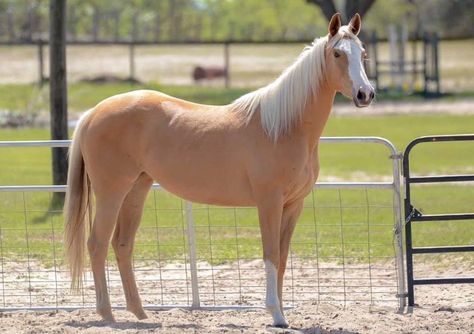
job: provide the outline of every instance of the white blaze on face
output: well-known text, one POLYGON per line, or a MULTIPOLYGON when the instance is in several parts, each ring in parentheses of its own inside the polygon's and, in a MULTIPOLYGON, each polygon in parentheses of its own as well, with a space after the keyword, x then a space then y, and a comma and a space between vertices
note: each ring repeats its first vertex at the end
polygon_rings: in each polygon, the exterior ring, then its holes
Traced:
POLYGON ((364 51, 360 45, 351 39, 341 39, 334 48, 346 54, 348 61, 348 66, 349 76, 352 82, 352 90, 354 98, 361 90, 365 95, 365 102, 368 102, 369 100, 370 93, 374 91, 374 89, 370 83, 365 72, 362 62, 362 52, 364 51))

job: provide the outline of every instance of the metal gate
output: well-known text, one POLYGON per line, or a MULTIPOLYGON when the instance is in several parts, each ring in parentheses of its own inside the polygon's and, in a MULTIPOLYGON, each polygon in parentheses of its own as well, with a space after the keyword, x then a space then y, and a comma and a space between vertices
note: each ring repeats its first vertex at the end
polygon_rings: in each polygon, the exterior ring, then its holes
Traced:
POLYGON ((411 176, 410 171, 410 154, 413 148, 421 143, 446 142, 474 141, 474 135, 445 135, 441 136, 433 136, 419 137, 409 143, 404 153, 403 162, 403 174, 405 182, 405 198, 404 202, 405 210, 405 227, 407 272, 408 306, 414 306, 414 285, 474 283, 474 277, 425 278, 415 279, 413 269, 413 254, 432 254, 462 252, 474 252, 474 245, 425 247, 413 247, 412 223, 418 223, 432 221, 447 221, 474 220, 474 213, 427 214, 422 214, 418 209, 413 206, 411 196, 411 184, 461 182, 474 181, 474 175, 449 175, 427 176, 411 176))

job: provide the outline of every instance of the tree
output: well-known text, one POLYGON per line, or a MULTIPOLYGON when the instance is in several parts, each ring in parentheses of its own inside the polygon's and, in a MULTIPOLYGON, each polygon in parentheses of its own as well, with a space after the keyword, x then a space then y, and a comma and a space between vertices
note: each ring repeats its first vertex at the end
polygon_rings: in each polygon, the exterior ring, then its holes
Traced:
MULTIPOLYGON (((344 0, 344 8, 342 8, 341 12, 344 22, 348 22, 357 12, 362 18, 372 6, 376 0, 344 0)), ((330 21, 331 17, 338 11, 335 5, 334 0, 306 0, 307 2, 315 5, 320 7, 325 17, 330 21)))
MULTIPOLYGON (((66 71, 65 38, 66 5, 65 0, 51 0, 50 5, 50 96, 51 136, 53 140, 64 140, 68 139, 67 115, 67 94, 66 71)), ((67 178, 67 148, 52 148, 52 157, 53 181, 54 185, 62 185, 66 184, 67 178)), ((55 193, 52 204, 52 207, 63 204, 64 193, 55 193)))

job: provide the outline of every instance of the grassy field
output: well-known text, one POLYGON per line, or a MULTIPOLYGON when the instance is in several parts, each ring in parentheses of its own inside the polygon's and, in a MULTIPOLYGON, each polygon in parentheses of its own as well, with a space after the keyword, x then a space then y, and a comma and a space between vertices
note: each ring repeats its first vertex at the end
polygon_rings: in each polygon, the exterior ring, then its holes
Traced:
MULTIPOLYGON (((105 98, 116 94, 138 89, 147 89, 158 90, 170 95, 191 101, 207 104, 227 104, 251 90, 247 88, 235 88, 227 89, 220 87, 186 86, 170 86, 151 82, 139 85, 124 83, 98 85, 86 83, 71 83, 68 88, 68 105, 70 113, 77 114, 89 109, 105 98)), ((49 91, 47 85, 41 88, 34 84, 6 84, 0 86, 0 111, 4 110, 15 114, 38 115, 49 113, 49 91)), ((422 102, 424 98, 420 95, 406 95, 395 92, 386 92, 380 91, 377 95, 377 102, 391 101, 422 102)), ((474 99, 474 91, 444 94, 438 101, 454 101, 458 99, 474 99)), ((351 103, 348 99, 339 94, 335 97, 338 103, 351 103)))

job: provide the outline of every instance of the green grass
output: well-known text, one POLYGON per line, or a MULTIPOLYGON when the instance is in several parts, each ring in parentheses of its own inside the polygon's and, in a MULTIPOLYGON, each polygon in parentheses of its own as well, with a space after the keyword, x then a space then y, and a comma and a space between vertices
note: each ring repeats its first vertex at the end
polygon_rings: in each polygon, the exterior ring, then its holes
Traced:
MULTIPOLYGON (((307 198, 304 210, 293 239, 293 251, 300 256, 318 255, 323 260, 331 261, 343 254, 351 261, 364 261, 380 259, 392 254, 392 233, 391 192, 382 190, 327 190, 319 189, 307 198), (372 247, 368 247, 369 239, 372 247)), ((24 258, 29 248, 29 257, 38 259, 51 266, 53 253, 62 254, 62 219, 60 214, 49 212, 50 195, 42 193, 29 194, 15 193, 0 193, 0 209, 1 249, 3 253, 19 259, 24 258), (28 231, 29 239, 24 238, 28 231)), ((261 254, 260 237, 255 209, 243 208, 221 208, 196 205, 194 211, 198 244, 199 259, 219 263, 238 258, 259 258, 261 254)), ((382 136, 393 142, 402 151, 410 140, 420 135, 472 132, 473 116, 433 115, 394 115, 396 116, 338 117, 330 118, 324 136, 382 136)), ((179 259, 185 250, 184 235, 183 203, 171 194, 160 192, 150 194, 147 202, 142 225, 139 232, 135 256, 140 259, 179 259)), ((390 161, 386 148, 372 144, 365 145, 355 144, 321 144, 321 178, 335 177, 360 181, 387 178, 390 174, 390 161)), ((49 184, 51 179, 50 170, 50 153, 48 149, 22 148, 12 149, 2 148, 0 156, 0 185, 29 184, 49 184)), ((420 174, 439 173, 472 173, 474 164, 474 146, 470 144, 450 144, 435 143, 422 145, 413 151, 413 170, 420 174)), ((416 205, 427 213, 440 212, 473 211, 473 187, 448 185, 444 186, 422 186, 415 188, 413 197, 416 205)), ((426 223, 415 227, 415 239, 420 245, 439 244, 474 244, 474 235, 467 223, 426 223)), ((24 140, 47 139, 49 134, 47 129, 0 130, 0 140, 24 140)))

